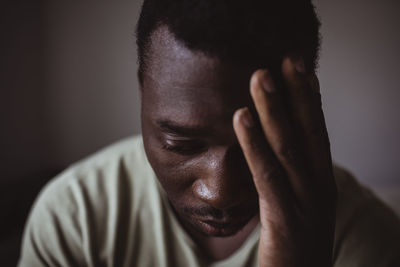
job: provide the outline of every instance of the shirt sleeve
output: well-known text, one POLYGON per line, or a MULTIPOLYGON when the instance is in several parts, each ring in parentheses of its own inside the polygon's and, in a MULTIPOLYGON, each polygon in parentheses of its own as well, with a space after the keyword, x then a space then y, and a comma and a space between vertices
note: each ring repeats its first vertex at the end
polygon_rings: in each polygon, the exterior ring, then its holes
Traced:
POLYGON ((335 267, 393 267, 400 266, 400 222, 395 213, 377 199, 375 201, 367 203, 355 211, 351 219, 344 230, 342 240, 340 240, 339 249, 335 263, 335 267))
POLYGON ((84 255, 82 245, 81 230, 79 219, 79 211, 73 197, 72 191, 61 179, 57 179, 51 182, 41 192, 32 209, 25 227, 21 252, 18 266, 22 267, 27 266, 31 267, 42 266, 85 266, 84 261, 84 255))

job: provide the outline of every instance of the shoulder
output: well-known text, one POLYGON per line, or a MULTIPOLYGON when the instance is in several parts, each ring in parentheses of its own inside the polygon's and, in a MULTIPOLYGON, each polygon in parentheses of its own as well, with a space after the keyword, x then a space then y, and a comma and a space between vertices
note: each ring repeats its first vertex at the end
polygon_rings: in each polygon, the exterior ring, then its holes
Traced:
POLYGON ((347 171, 339 167, 335 167, 335 174, 338 190, 337 214, 335 240, 335 258, 336 266, 340 267, 345 266, 398 266, 393 264, 400 264, 400 257, 397 252, 400 251, 400 221, 396 214, 387 206, 370 190, 361 184, 347 171))
POLYGON ((148 181, 147 177, 152 175, 152 170, 147 161, 143 147, 141 136, 136 136, 121 140, 72 165, 60 174, 54 178, 42 189, 36 202, 35 206, 45 207, 51 209, 59 209, 62 207, 67 210, 79 207, 81 208, 89 205, 93 208, 97 206, 104 208, 111 199, 117 197, 127 197, 135 191, 142 192, 139 190, 142 181, 148 181))
POLYGON ((128 218, 134 218, 134 214, 148 192, 157 190, 154 175, 145 155, 141 135, 122 140, 74 164, 49 182, 42 190, 34 204, 25 229, 21 262, 23 263, 26 257, 30 261, 41 261, 47 264, 53 263, 68 266, 75 266, 80 263, 95 260, 95 256, 100 251, 109 249, 116 236, 130 224, 119 218, 122 214, 128 218))
POLYGON ((39 201, 48 201, 52 202, 61 197, 71 200, 71 196, 84 194, 88 197, 103 198, 114 190, 118 190, 117 186, 125 185, 129 187, 135 182, 139 184, 143 176, 151 175, 152 170, 147 160, 144 150, 141 136, 135 136, 124 139, 104 148, 90 156, 75 163, 49 182, 40 193, 39 201))

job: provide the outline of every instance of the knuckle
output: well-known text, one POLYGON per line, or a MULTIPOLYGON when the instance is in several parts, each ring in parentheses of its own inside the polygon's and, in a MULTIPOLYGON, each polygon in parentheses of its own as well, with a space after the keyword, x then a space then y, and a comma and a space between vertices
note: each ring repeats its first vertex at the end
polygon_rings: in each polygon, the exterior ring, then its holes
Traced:
POLYGON ((267 168, 264 173, 265 178, 272 179, 272 178, 281 176, 281 172, 280 168, 276 167, 278 166, 272 166, 274 167, 267 168))
POLYGON ((282 172, 280 168, 277 166, 269 166, 264 168, 256 175, 258 180, 264 181, 269 183, 273 182, 277 180, 277 178, 282 176, 282 172))
POLYGON ((259 144, 259 142, 255 139, 257 138, 251 138, 249 141, 249 147, 251 151, 257 155, 260 155, 261 149, 261 144, 259 144))
POLYGON ((283 115, 280 113, 282 113, 281 109, 275 105, 274 104, 273 100, 271 98, 269 101, 270 105, 268 105, 267 110, 268 116, 272 118, 277 118, 283 115))
POLYGON ((283 158, 286 162, 291 163, 295 161, 297 157, 297 150, 293 147, 295 146, 286 143, 282 143, 278 148, 277 152, 281 158, 283 158))

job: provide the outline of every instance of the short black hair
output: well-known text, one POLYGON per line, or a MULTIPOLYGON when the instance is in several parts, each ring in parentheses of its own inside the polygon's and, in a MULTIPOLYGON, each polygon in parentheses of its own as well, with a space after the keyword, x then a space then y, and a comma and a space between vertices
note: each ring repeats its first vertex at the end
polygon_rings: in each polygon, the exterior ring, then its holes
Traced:
POLYGON ((151 35, 160 25, 165 25, 177 40, 181 41, 190 49, 201 51, 208 55, 240 64, 247 64, 259 68, 272 68, 281 62, 284 56, 293 56, 303 58, 307 71, 315 71, 320 45, 320 36, 319 31, 320 23, 311 0, 176 0, 144 0, 136 31, 138 52, 139 74, 141 78, 146 69, 146 61, 151 43, 151 35))

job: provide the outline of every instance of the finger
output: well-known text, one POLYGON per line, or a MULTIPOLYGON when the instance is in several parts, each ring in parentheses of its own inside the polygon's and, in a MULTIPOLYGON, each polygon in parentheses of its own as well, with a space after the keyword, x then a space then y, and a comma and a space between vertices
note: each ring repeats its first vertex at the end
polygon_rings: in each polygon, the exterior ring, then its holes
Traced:
POLYGON ((291 205, 288 204, 293 195, 288 184, 287 178, 280 164, 270 148, 261 130, 256 125, 248 109, 247 108, 243 108, 236 111, 233 117, 233 126, 237 137, 252 175, 260 200, 260 205, 268 206, 267 210, 271 211, 279 207, 286 207, 283 209, 288 209, 291 205))
POLYGON ((298 200, 309 200, 310 188, 307 178, 308 176, 304 167, 304 161, 302 149, 296 139, 293 130, 288 112, 284 104, 282 92, 277 89, 268 70, 258 70, 253 75, 251 79, 251 93, 260 121, 264 134, 267 139, 270 146, 287 174, 291 186, 298 200))
POLYGON ((289 100, 290 112, 298 131, 297 131, 302 140, 306 148, 307 164, 315 173, 310 176, 318 177, 321 173, 326 173, 327 168, 331 170, 331 157, 329 145, 329 141, 324 118, 321 101, 321 96, 319 92, 319 84, 318 79, 314 73, 306 74, 303 67, 303 61, 300 59, 295 60, 288 57, 283 60, 282 67, 283 76, 286 87, 289 100))

